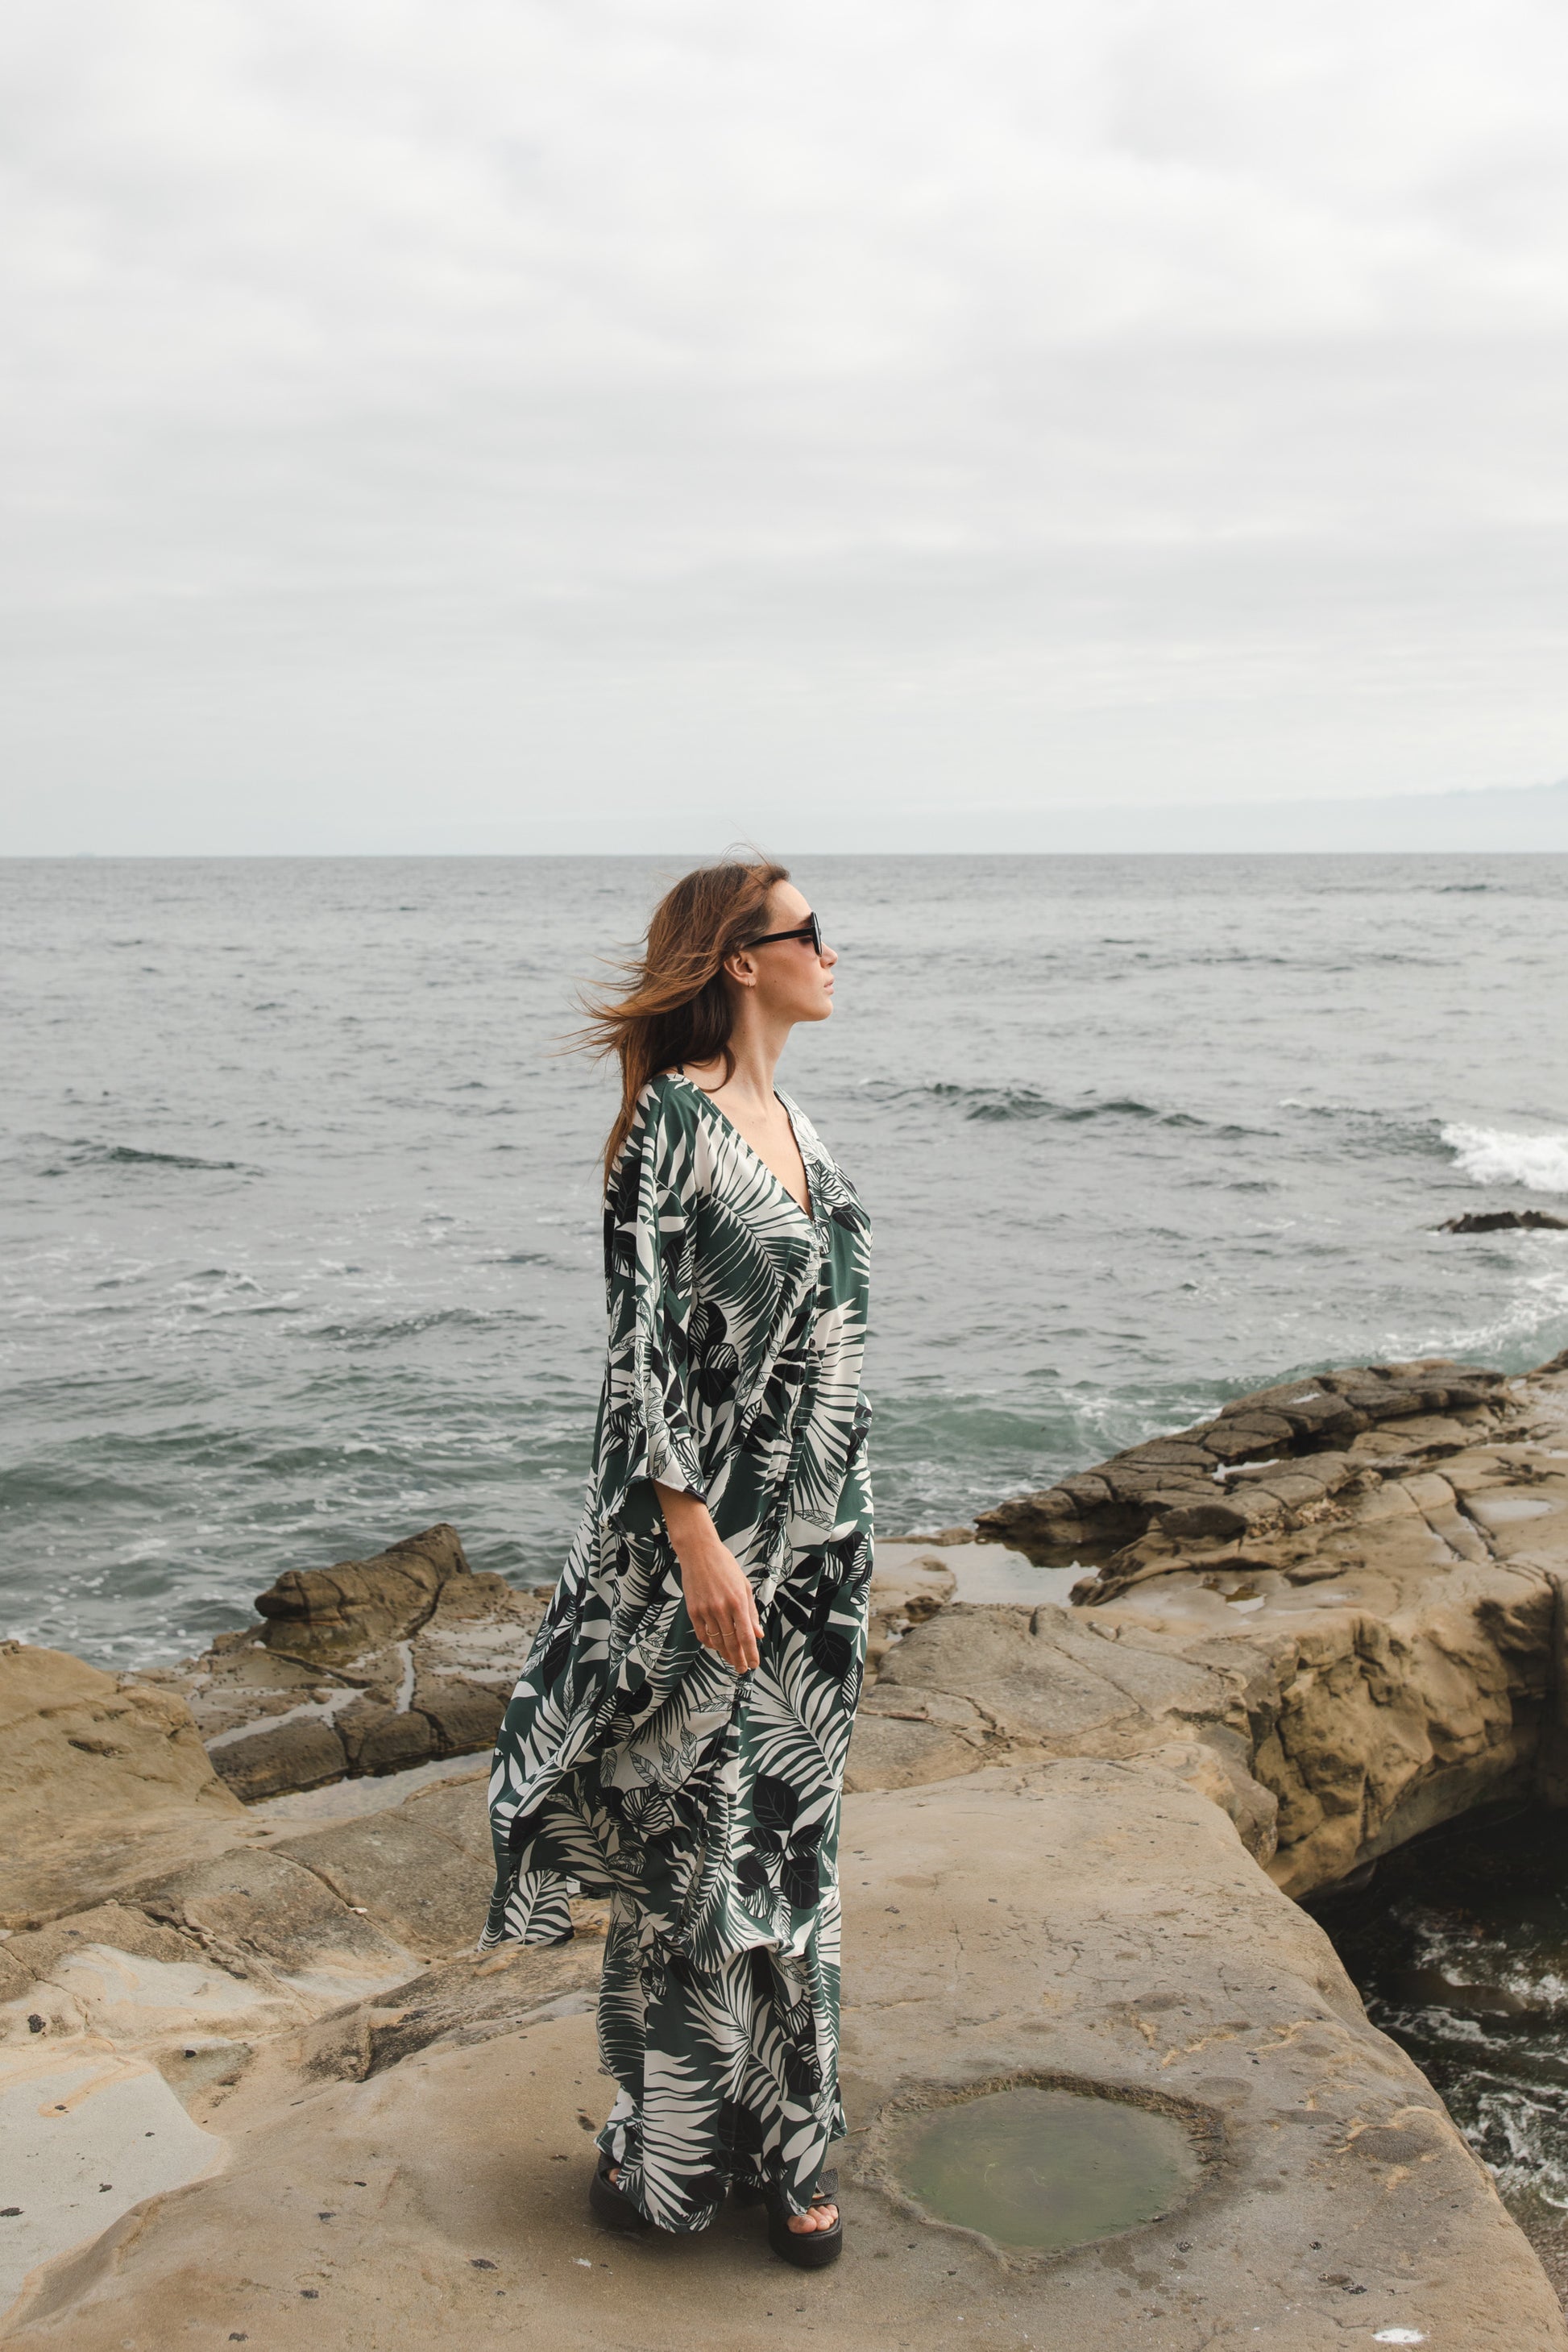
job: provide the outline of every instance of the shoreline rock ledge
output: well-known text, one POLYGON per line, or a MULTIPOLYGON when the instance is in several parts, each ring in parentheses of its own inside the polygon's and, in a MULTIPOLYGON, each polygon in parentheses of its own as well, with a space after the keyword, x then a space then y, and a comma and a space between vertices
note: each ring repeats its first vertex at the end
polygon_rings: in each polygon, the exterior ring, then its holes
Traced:
POLYGON ((142 1681, 184 1698, 221 1780, 245 1802, 322 1786, 346 1777, 380 1776, 448 1757, 489 1751, 519 1667, 544 1611, 544 1595, 513 1589, 500 1576, 472 1571, 456 1528, 443 1522, 365 1559, 314 1570, 289 1570, 255 1601, 260 1622, 219 1636, 202 1657, 143 1673, 142 1681))
POLYGON ((1568 2329, 1546 2274, 1426 2080, 1367 2018, 1326 1936, 1297 1901, 1436 1819, 1504 1792, 1568 1800, 1563 1702, 1568 1521, 1568 1359, 1521 1380, 1433 1362, 1340 1370, 1238 1399, 1210 1423, 985 1515, 977 1546, 889 1544, 878 1569, 872 1663, 852 1746, 843 1825, 846 2261, 786 2290, 752 2213, 726 2214, 704 2245, 610 2237, 586 2213, 589 2136, 604 2105, 591 2017, 605 1914, 581 1902, 566 1945, 472 1952, 490 1874, 481 1753, 543 1601, 470 1570, 453 1529, 432 1528, 366 1561, 284 1576, 261 1598, 260 1621, 179 1667, 121 1681, 63 1654, 0 1643, 0 2309, 15 2352, 148 2352, 163 2339, 330 2352, 458 2352, 477 2336, 520 2347, 763 2352, 829 2336, 848 2352, 1322 2352, 1361 2343, 1426 2344, 1435 2352, 1568 2352, 1568 2329), (1178 2195, 1047 2255, 952 2223, 900 2170, 913 2117, 1031 2086, 1157 2114, 1192 2137, 1192 2175, 1178 2195), (963 1590, 1016 1588, 1013 1556, 1097 1567, 1065 1605, 963 1601, 963 1590))
POLYGON ((857 1787, 903 1785, 1039 1754, 1145 1757, 1204 1790, 1228 1811, 1250 1853, 1296 1898, 1321 1892, 1425 1829, 1483 1802, 1525 1796, 1568 1803, 1563 1593, 1568 1573, 1568 1357, 1520 1378, 1436 1360, 1329 1371, 1237 1398, 1213 1421, 1144 1445, 982 1515, 977 1531, 1044 1564, 1099 1563, 1072 1587, 1071 1606, 943 1611, 899 1643, 864 1702, 850 1765, 857 1787))

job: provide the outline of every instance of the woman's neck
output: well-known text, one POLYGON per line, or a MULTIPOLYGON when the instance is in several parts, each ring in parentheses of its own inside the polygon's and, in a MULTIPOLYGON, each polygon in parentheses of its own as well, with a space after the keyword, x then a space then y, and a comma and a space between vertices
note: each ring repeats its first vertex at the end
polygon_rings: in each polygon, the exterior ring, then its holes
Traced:
POLYGON ((771 1107, 774 1098, 776 1068, 793 1024, 766 1024, 752 1015, 749 1001, 742 1003, 728 1043, 734 1067, 726 1080, 722 1055, 713 1063, 687 1066, 710 1093, 722 1092, 731 1102, 753 1103, 760 1110, 771 1107))

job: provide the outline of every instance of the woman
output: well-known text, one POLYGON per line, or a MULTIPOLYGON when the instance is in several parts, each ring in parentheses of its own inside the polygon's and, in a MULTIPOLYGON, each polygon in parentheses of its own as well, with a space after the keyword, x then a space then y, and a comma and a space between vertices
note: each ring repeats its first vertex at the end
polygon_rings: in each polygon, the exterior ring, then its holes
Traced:
POLYGON ((595 1009, 586 1041, 621 1060, 623 1103, 606 1148, 605 1255, 611 1330, 588 1509, 500 1732, 490 1792, 499 1878, 483 1941, 551 1942, 570 1934, 569 1883, 612 1901, 598 2015, 602 2063, 620 2089, 598 2143, 593 2208, 618 2226, 694 2231, 709 2225, 728 2190, 766 2200, 773 2249, 803 2268, 826 2266, 843 2243, 826 2149, 845 2129, 837 2091, 838 1948, 837 1835, 844 1766, 861 1677, 873 1538, 862 1365, 870 1226, 852 1188, 773 1076, 793 1026, 831 1015, 836 955, 782 866, 730 862, 689 874, 660 901, 626 994, 595 1009))

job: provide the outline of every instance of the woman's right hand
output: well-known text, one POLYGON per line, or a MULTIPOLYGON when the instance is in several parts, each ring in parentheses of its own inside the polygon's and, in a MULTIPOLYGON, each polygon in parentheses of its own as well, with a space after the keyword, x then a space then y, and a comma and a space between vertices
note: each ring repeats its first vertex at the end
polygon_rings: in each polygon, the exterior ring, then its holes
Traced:
POLYGON ((762 1626, 752 1588, 742 1568, 718 1536, 705 1504, 697 1496, 656 1483, 656 1492, 679 1564, 683 1593, 693 1630, 702 1645, 721 1656, 736 1672, 749 1672, 757 1665, 762 1626))

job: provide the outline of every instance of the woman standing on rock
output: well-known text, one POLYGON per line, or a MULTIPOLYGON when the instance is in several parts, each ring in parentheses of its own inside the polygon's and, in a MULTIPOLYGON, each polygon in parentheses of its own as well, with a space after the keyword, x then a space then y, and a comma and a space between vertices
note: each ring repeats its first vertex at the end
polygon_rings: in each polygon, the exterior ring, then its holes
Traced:
POLYGON ((844 2127, 837 2086, 839 1909, 837 1850, 844 1763, 860 1685, 872 1553, 867 1404, 858 1386, 866 1328, 869 1224, 853 1189, 773 1076, 793 1026, 831 1015, 836 955, 783 866, 729 862, 689 874, 658 904, 626 995, 595 1008, 586 1042, 621 1061, 623 1102, 606 1149, 605 1256, 611 1329, 588 1509, 500 1732, 490 1791, 499 1878, 483 1941, 552 1942, 569 1934, 568 1881, 612 1901, 598 2015, 602 2062, 620 2090, 602 2134, 591 2200, 601 2219, 684 2233, 707 2227, 730 2190, 767 2201, 773 2249, 804 2268, 835 2260, 842 2235, 825 2152, 844 2127))

